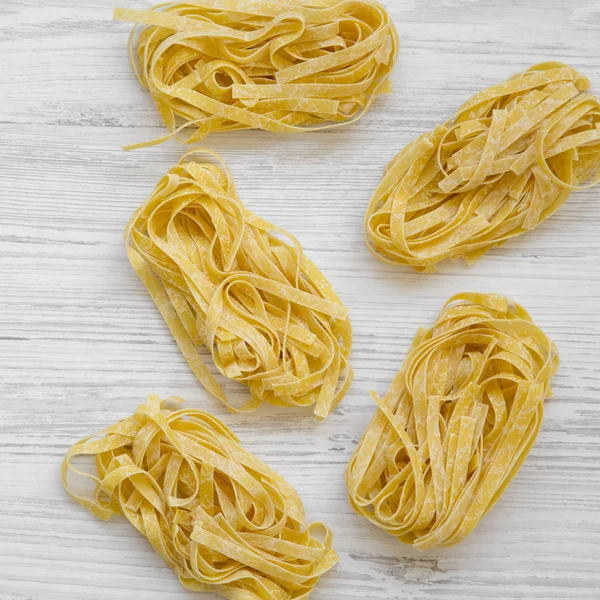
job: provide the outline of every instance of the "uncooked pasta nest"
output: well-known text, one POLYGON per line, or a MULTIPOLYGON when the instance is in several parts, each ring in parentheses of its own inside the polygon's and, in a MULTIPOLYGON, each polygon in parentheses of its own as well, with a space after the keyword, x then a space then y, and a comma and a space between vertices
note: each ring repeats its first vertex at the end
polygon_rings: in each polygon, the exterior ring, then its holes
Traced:
POLYGON ((78 443, 70 449, 63 462, 62 473, 64 487, 77 502, 100 518, 107 520, 114 514, 125 516, 176 573, 184 586, 193 590, 215 592, 231 600, 305 599, 310 594, 320 576, 334 566, 338 559, 331 545, 332 537, 328 528, 320 523, 306 524, 302 504, 295 490, 279 475, 242 447, 237 437, 214 416, 195 410, 169 410, 158 396, 150 395, 146 404, 139 406, 133 415, 78 443), (75 491, 71 477, 76 474, 95 482, 95 492, 84 496, 75 491), (97 475, 81 471, 71 463, 80 456, 95 456, 97 475))
POLYGON ((217 155, 207 150, 197 150, 189 153, 163 177, 148 200, 134 215, 125 232, 130 262, 152 297, 192 370, 208 391, 234 411, 253 411, 264 401, 277 406, 313 406, 317 418, 326 418, 341 400, 352 381, 352 370, 348 362, 352 340, 351 328, 346 309, 325 277, 303 253, 301 245, 290 233, 271 224, 247 210, 237 195, 232 177, 227 167, 217 155), (222 388, 207 368, 199 353, 198 345, 204 345, 211 351, 215 365, 224 376, 249 385, 252 398, 240 408, 234 408, 227 400, 222 388), (219 159, 221 166, 208 162, 209 158, 219 159))
POLYGON ((584 189, 581 184, 594 176, 587 188, 600 181, 600 100, 584 92, 590 88, 589 81, 570 67, 559 63, 545 63, 536 65, 504 82, 476 94, 462 106, 450 121, 413 141, 393 159, 367 210, 365 228, 367 244, 375 255, 386 262, 410 265, 419 271, 432 271, 435 264, 447 258, 462 258, 470 265, 491 249, 518 235, 535 228, 557 210, 569 197, 571 190, 584 189))
POLYGON ((542 422, 544 399, 552 396, 550 381, 558 367, 559 359, 555 346, 535 324, 523 308, 500 295, 460 294, 450 299, 431 329, 419 329, 409 353, 384 398, 372 393, 379 408, 348 465, 346 478, 351 504, 356 511, 387 532, 420 550, 453 545, 464 539, 498 500, 525 460, 536 438, 542 422))
POLYGON ((375 0, 196 0, 189 2, 160 4, 149 10, 116 8, 113 18, 142 26, 137 37, 135 27, 130 37, 129 50, 131 65, 142 85, 150 91, 162 118, 172 134, 154 141, 130 145, 128 149, 159 143, 184 128, 192 127, 196 130, 182 142, 194 143, 212 132, 256 128, 276 132, 296 132, 332 126, 357 119, 366 112, 377 95, 390 91, 389 76, 398 54, 398 34, 384 7, 375 0))

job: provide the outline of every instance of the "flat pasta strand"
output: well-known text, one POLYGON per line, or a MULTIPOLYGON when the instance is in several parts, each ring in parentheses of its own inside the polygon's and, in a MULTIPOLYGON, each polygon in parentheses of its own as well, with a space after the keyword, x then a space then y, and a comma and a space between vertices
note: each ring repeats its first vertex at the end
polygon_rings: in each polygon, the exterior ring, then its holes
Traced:
POLYGON ((582 183, 591 178, 590 187, 600 182, 600 100, 585 92, 590 88, 589 80, 570 67, 560 63, 549 62, 536 65, 502 83, 477 93, 460 108, 450 121, 421 136, 404 148, 391 162, 369 205, 365 219, 365 238, 372 253, 385 262, 412 266, 417 271, 430 273, 441 260, 462 258, 470 265, 493 248, 538 226, 563 205, 572 190, 583 189, 582 183))
POLYGON ((342 399, 352 381, 352 370, 348 362, 352 340, 351 326, 345 308, 325 277, 303 253, 301 245, 290 233, 271 224, 247 210, 237 195, 231 174, 219 156, 208 150, 197 150, 189 153, 163 177, 146 203, 136 211, 125 232, 128 256, 133 267, 148 290, 192 370, 208 391, 234 411, 252 411, 265 401, 276 406, 313 406, 317 418, 326 418, 342 399), (249 385, 252 398, 240 408, 233 407, 199 355, 198 345, 204 345, 211 351, 215 365, 224 376, 249 385), (218 158, 221 166, 208 162, 208 158, 218 158))
POLYGON ((292 133, 331 127, 358 120, 367 111, 377 95, 391 91, 389 76, 397 57, 399 44, 397 32, 384 7, 376 0, 194 0, 189 2, 160 4, 149 10, 116 8, 114 19, 136 23, 129 40, 130 62, 141 84, 149 91, 170 134, 156 140, 126 146, 131 149, 159 143, 175 135, 184 143, 195 143, 212 132, 255 128, 280 133, 292 133), (180 131, 189 127, 195 130, 186 138, 179 137, 180 131))
POLYGON ((450 298, 432 328, 420 328, 404 363, 383 399, 371 392, 378 408, 347 467, 346 478, 350 501, 355 511, 400 540, 422 550, 453 545, 463 540, 478 524, 499 498, 526 459, 541 427, 544 400, 552 395, 550 382, 560 363, 555 345, 534 323, 522 307, 499 295, 464 293, 450 298))
POLYGON ((62 464, 62 480, 67 491, 78 503, 104 521, 116 514, 125 516, 175 572, 184 586, 192 590, 215 592, 231 600, 300 600, 309 596, 320 576, 333 567, 339 559, 333 549, 331 531, 321 523, 306 524, 302 503, 293 487, 256 457, 242 447, 237 437, 220 421, 207 413, 189 409, 173 411, 164 406, 167 401, 183 402, 178 397, 163 401, 151 394, 146 404, 140 405, 133 415, 74 445, 67 454, 62 464), (95 492, 87 496, 74 491, 68 474, 82 476, 95 483, 95 492), (85 473, 72 464, 79 456, 95 456, 97 474, 85 473))

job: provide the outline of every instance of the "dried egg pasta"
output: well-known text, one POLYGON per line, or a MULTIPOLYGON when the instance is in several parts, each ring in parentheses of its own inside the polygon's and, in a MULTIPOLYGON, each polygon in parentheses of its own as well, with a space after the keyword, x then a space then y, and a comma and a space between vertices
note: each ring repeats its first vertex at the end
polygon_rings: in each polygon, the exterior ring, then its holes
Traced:
POLYGON ((328 528, 320 523, 306 524, 302 504, 291 484, 242 447, 236 436, 220 421, 207 413, 194 410, 168 410, 158 396, 150 395, 146 404, 139 406, 134 415, 74 445, 64 459, 62 470, 63 485, 76 501, 99 518, 107 520, 114 514, 123 515, 150 543, 154 549, 178 575, 182 584, 191 590, 215 592, 231 600, 290 600, 307 598, 321 575, 333 567, 338 559, 331 545, 332 537, 328 528), (95 482, 95 492, 89 497, 75 492, 69 480, 69 473, 85 477, 95 482), (78 470, 71 462, 87 454, 95 457, 97 475, 78 470))
POLYGON ((346 479, 351 504, 356 511, 387 532, 420 550, 453 545, 461 541, 473 530, 502 494, 525 460, 537 436, 542 421, 544 400, 552 395, 550 381, 558 367, 559 359, 555 346, 535 324, 523 308, 501 296, 480 294, 458 294, 447 303, 432 328, 419 330, 409 353, 384 398, 371 393, 379 408, 348 465, 346 479))
POLYGON ((366 112, 377 95, 390 91, 389 75, 398 55, 398 34, 384 7, 374 0, 194 0, 189 2, 160 4, 149 10, 116 8, 114 19, 136 23, 129 40, 130 62, 141 84, 148 89, 170 134, 157 140, 131 145, 128 149, 159 143, 187 127, 194 127, 194 132, 181 142, 197 142, 213 131, 226 131, 255 128, 284 134, 334 126, 356 120, 366 112), (137 26, 142 29, 136 38, 137 26))
POLYGON ((279 406, 315 406, 315 416, 326 418, 343 397, 352 380, 352 371, 348 361, 352 338, 347 311, 325 277, 305 255, 299 242, 288 232, 272 225, 246 209, 237 195, 231 174, 222 160, 220 167, 207 161, 209 157, 219 157, 206 149, 189 152, 160 182, 146 203, 134 215, 126 230, 127 251, 131 264, 150 293, 191 368, 206 389, 233 410, 252 411, 264 401, 279 406), (218 369, 224 376, 249 385, 252 397, 242 408, 235 408, 229 404, 221 387, 202 361, 197 345, 207 345, 218 369))
POLYGON ((600 181, 600 100, 587 93, 589 80, 562 63, 543 63, 476 94, 462 106, 450 121, 421 136, 404 148, 391 162, 382 181, 370 202, 365 219, 365 233, 368 246, 377 257, 387 262, 410 265, 419 271, 432 271, 435 264, 447 258, 462 258, 470 265, 491 249, 518 235, 535 228, 557 210, 569 197, 571 190, 582 189, 581 184, 593 176, 590 186, 600 181))

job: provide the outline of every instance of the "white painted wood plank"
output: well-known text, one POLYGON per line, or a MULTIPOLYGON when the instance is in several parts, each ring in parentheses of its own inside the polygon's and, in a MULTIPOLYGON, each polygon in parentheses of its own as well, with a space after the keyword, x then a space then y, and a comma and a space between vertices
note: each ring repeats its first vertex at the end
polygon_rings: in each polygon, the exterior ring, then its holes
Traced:
MULTIPOLYGON (((309 414, 266 407, 254 415, 232 416, 202 390, 184 362, 154 306, 127 263, 121 238, 124 225, 164 173, 186 149, 175 143, 132 153, 121 152, 120 145, 157 136, 164 132, 150 100, 131 74, 124 49, 129 25, 110 22, 112 9, 123 0, 3 0, 0 6, 0 420, 0 596, 2 600, 194 598, 126 522, 101 523, 68 500, 58 479, 61 458, 74 440, 131 413, 148 392, 182 395, 191 405, 211 411, 235 429, 245 445, 297 486, 309 517, 331 525, 342 561, 317 587, 314 600, 362 600, 597 599, 600 586, 600 319, 600 198, 598 189, 574 195, 561 211, 539 229, 491 253, 472 268, 449 263, 430 277, 380 264, 369 255, 362 238, 363 212, 387 162, 413 137, 443 120, 472 93, 538 61, 564 60, 588 75, 600 93, 600 3, 596 0, 387 0, 402 41, 392 95, 381 99, 360 124, 326 133, 283 136, 251 131, 211 136, 205 144, 221 153, 232 169, 241 198, 252 210, 295 233, 351 309, 355 338, 353 357, 357 380, 343 403, 325 423, 316 424, 309 414), (368 390, 384 392, 402 361, 417 327, 431 322, 448 296, 462 290, 499 291, 521 301, 559 346, 562 364, 538 440, 523 468, 500 502, 471 536, 457 547, 418 554, 357 517, 347 504, 343 470, 374 410, 368 390)), ((242 400, 245 390, 226 382, 227 393, 242 400)), ((147 7, 148 1, 135 0, 125 5, 147 7)))

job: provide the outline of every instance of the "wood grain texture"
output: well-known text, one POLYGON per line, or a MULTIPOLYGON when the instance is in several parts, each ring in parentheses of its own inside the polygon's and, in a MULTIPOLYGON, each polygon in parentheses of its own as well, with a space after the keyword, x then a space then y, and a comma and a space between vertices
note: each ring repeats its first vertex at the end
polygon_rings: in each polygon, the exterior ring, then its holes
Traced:
MULTIPOLYGON (((363 212, 388 160, 417 134, 444 120, 471 94, 541 60, 564 60, 588 75, 600 93, 600 2, 596 0, 387 0, 402 39, 392 96, 383 97, 359 124, 329 132, 286 136, 251 131, 211 136, 205 144, 221 153, 232 169, 240 196, 250 209, 293 232, 349 305, 356 338, 352 357, 357 379, 343 403, 325 423, 317 424, 308 413, 266 407, 251 416, 233 416, 199 387, 144 289, 127 263, 122 238, 123 227, 163 174, 185 151, 175 143, 125 154, 120 145, 158 136, 164 131, 152 104, 129 70, 125 49, 128 25, 111 22, 112 8, 125 0, 1 0, 0 11, 0 596, 1 600, 150 600, 199 598, 184 589, 141 537, 123 520, 101 523, 69 500, 60 485, 59 468, 63 454, 75 440, 131 413, 148 392, 182 395, 190 405, 215 413, 237 432, 245 446, 286 476, 298 489, 310 520, 324 520, 332 527, 342 562, 318 585, 314 600, 437 600, 520 599, 597 600, 600 596, 600 322, 600 189, 576 194, 548 223, 485 257, 472 268, 451 262, 429 277, 378 263, 369 255, 362 238, 363 212), (418 554, 356 516, 347 504, 343 469, 375 409, 367 391, 384 392, 403 359, 417 326, 431 323, 447 296, 462 290, 502 292, 523 304, 559 347, 562 363, 538 441, 519 475, 492 512, 466 541, 455 548, 418 554)), ((246 391, 226 382, 226 392, 241 400, 246 391)), ((148 7, 148 1, 128 0, 126 6, 148 7)))

